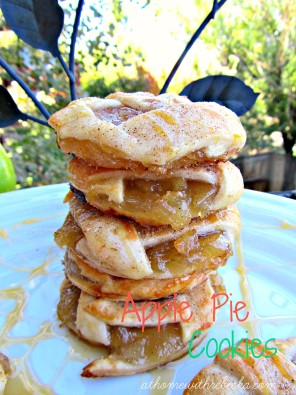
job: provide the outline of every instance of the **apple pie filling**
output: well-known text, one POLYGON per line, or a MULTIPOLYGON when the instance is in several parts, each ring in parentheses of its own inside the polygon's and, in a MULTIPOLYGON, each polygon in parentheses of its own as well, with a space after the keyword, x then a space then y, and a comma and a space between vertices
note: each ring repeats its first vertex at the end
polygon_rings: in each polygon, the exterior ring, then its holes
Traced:
POLYGON ((132 218, 143 225, 170 225, 175 229, 180 229, 189 224, 192 218, 205 215, 208 206, 216 192, 216 187, 208 183, 189 181, 177 177, 169 179, 154 181, 137 179, 135 180, 123 180, 124 201, 120 203, 113 201, 105 194, 100 193, 100 187, 93 186, 85 194, 87 201, 94 206, 104 211, 109 211, 132 218))
POLYGON ((146 250, 147 255, 150 261, 154 276, 158 278, 164 278, 177 277, 189 274, 196 271, 201 272, 205 270, 215 270, 220 266, 226 263, 227 258, 232 254, 231 244, 227 236, 222 232, 216 232, 201 236, 197 236, 195 230, 190 230, 174 241, 166 242, 146 250))
POLYGON ((97 208, 103 211, 132 218, 137 222, 144 226, 153 226, 170 225, 175 229, 180 229, 188 225, 193 218, 199 217, 203 217, 210 211, 211 205, 216 195, 218 189, 217 185, 206 182, 191 180, 187 180, 181 177, 175 177, 153 180, 137 178, 135 179, 109 178, 96 180, 92 177, 81 179, 74 178, 70 172, 70 181, 74 187, 83 192, 88 203, 97 208))
MULTIPOLYGON (((164 242, 145 250, 153 271, 152 275, 146 278, 155 278, 159 279, 170 278, 183 277, 194 272, 201 272, 205 270, 214 270, 225 263, 227 259, 232 253, 231 243, 225 232, 217 231, 204 235, 197 235, 197 231, 193 229, 187 231, 175 240, 164 242)), ((75 221, 71 214, 68 214, 63 225, 55 234, 55 240, 58 245, 62 247, 66 246, 75 251, 77 242, 83 238, 84 234, 75 221)), ((82 258, 87 260, 87 256, 82 258)))
POLYGON ((174 323, 170 324, 162 325, 159 332, 157 331, 157 327, 146 327, 143 333, 140 328, 133 328, 114 326, 110 327, 111 341, 110 350, 112 355, 127 362, 132 363, 146 364, 149 359, 149 362, 156 362, 160 365, 166 363, 173 353, 182 350, 185 345, 182 339, 182 331, 179 323, 174 323))

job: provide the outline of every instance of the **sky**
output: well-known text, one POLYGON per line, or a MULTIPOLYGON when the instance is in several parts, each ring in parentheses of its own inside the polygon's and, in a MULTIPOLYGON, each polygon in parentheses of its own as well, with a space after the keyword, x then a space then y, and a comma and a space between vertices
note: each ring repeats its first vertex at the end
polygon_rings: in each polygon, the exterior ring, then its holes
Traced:
MULTIPOLYGON (((150 72, 159 78, 163 74, 168 75, 174 65, 182 52, 190 37, 182 23, 182 16, 192 15, 191 21, 197 28, 206 15, 197 15, 197 10, 194 0, 164 0, 152 1, 147 7, 140 9, 129 1, 124 1, 124 11, 128 18, 128 24, 130 28, 131 38, 135 44, 142 48, 146 58, 146 64, 150 72)), ((204 48, 203 43, 197 42, 187 56, 180 70, 183 78, 192 73, 192 66, 197 56, 197 50, 200 54, 204 48)), ((205 58, 199 55, 199 60, 202 64, 205 58)))
MULTIPOLYGON (((134 48, 140 48, 145 58, 145 67, 157 80, 161 85, 178 59, 188 41, 190 36, 186 30, 186 23, 181 23, 189 19, 193 26, 197 28, 205 17, 213 2, 208 1, 208 10, 203 8, 203 12, 198 15, 198 9, 195 4, 195 0, 151 0, 150 4, 143 7, 145 0, 139 1, 123 0, 123 12, 127 17, 127 24, 118 24, 116 32, 118 41, 123 45, 130 42, 134 48)), ((177 82, 181 80, 190 82, 198 78, 194 69, 194 64, 198 58, 199 69, 203 71, 206 76, 209 64, 214 58, 209 53, 201 38, 194 45, 182 64, 174 79, 177 82)), ((89 14, 88 7, 92 5, 96 6, 103 16, 102 28, 107 29, 108 25, 113 18, 111 12, 110 1, 103 2, 102 8, 98 7, 98 2, 91 0, 87 2, 83 11, 84 19, 89 14)), ((90 32, 89 37, 95 34, 90 32)))

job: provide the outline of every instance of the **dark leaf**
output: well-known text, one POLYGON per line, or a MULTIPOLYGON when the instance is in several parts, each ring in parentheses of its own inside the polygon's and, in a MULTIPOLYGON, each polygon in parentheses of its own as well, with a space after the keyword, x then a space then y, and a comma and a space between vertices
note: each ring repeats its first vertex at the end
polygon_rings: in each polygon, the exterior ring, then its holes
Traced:
POLYGON ((179 95, 186 95, 192 102, 208 101, 206 102, 212 101, 222 105, 232 110, 239 116, 244 114, 252 108, 259 94, 254 92, 249 86, 245 85, 243 81, 235 77, 220 75, 216 75, 203 78, 195 81, 186 86, 179 95))
POLYGON ((26 120, 26 115, 22 113, 18 108, 16 104, 10 94, 4 86, 0 85, 0 127, 4 127, 12 125, 20 119, 26 120))
POLYGON ((59 52, 58 45, 58 39, 63 27, 64 15, 62 8, 59 5, 57 0, 0 0, 1 8, 5 19, 10 28, 16 33, 18 37, 33 47, 51 52, 54 56, 58 56, 59 52))

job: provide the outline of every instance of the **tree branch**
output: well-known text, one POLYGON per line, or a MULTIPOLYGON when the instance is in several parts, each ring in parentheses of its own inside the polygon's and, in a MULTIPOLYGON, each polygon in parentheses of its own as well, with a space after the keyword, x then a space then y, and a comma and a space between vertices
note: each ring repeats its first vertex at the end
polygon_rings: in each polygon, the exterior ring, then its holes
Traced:
POLYGON ((47 123, 47 122, 35 117, 25 113, 23 113, 25 119, 22 120, 31 120, 38 123, 46 126, 50 128, 52 127, 47 123))
POLYGON ((59 52, 57 57, 61 64, 68 77, 70 85, 71 99, 74 100, 76 99, 75 84, 75 79, 74 74, 70 70, 67 65, 62 56, 60 52, 59 52), (74 91, 74 95, 73 93, 74 91))
POLYGON ((10 66, 1 58, 0 59, 0 66, 7 71, 7 72, 20 86, 31 99, 42 114, 47 120, 50 116, 50 114, 40 101, 38 100, 32 91, 25 82, 22 81, 22 80, 10 66))
POLYGON ((216 14, 216 12, 217 12, 219 8, 217 8, 218 4, 218 0, 213 0, 212 14, 213 12, 212 18, 214 18, 216 14))
POLYGON ((77 96, 76 96, 75 75, 75 46, 77 38, 77 34, 81 16, 82 10, 84 4, 84 0, 79 0, 78 5, 76 10, 76 14, 72 32, 70 48, 69 61, 69 68, 72 73, 74 77, 74 84, 70 82, 70 86, 71 96, 72 100, 76 100, 77 96))
POLYGON ((161 90, 160 93, 161 94, 166 92, 169 85, 181 64, 187 54, 191 48, 194 43, 200 35, 211 20, 212 19, 214 19, 216 13, 224 4, 227 0, 219 0, 221 1, 214 0, 212 9, 210 12, 190 39, 181 55, 170 73, 161 90))
POLYGON ((257 79, 258 77, 258 73, 257 75, 251 70, 250 69, 244 59, 239 54, 233 53, 234 56, 237 57, 242 64, 246 71, 250 74, 252 78, 257 79))

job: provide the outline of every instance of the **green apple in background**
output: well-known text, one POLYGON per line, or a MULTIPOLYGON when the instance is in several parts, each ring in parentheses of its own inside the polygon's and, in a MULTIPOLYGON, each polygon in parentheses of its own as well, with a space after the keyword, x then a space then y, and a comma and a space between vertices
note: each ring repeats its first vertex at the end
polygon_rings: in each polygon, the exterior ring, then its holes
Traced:
POLYGON ((14 169, 12 162, 7 153, 3 147, 1 143, 0 145, 0 193, 14 190, 16 185, 16 179, 14 169))

